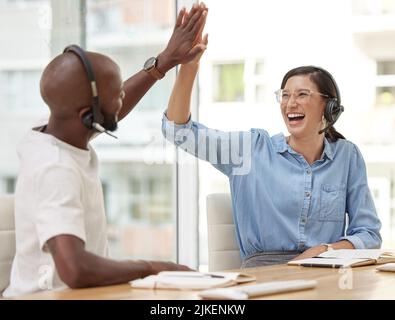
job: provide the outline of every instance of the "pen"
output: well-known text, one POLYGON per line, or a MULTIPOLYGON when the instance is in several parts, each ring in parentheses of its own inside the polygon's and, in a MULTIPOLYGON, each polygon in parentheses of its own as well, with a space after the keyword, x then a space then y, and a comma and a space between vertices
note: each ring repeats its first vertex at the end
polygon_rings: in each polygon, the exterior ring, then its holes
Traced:
POLYGON ((186 273, 179 274, 181 273, 175 274, 166 274, 166 276, 175 277, 181 277, 198 278, 206 277, 213 278, 225 278, 225 276, 215 274, 205 273, 193 273, 193 272, 190 274, 186 273))
POLYGON ((333 265, 327 264, 319 264, 313 263, 315 264, 306 263, 302 263, 304 264, 300 264, 300 266, 307 267, 316 267, 331 268, 329 267, 334 268, 338 268, 342 267, 342 265, 336 264, 331 264, 333 265))
POLYGON ((205 274, 203 275, 208 276, 212 278, 225 278, 225 277, 221 275, 209 274, 205 274))

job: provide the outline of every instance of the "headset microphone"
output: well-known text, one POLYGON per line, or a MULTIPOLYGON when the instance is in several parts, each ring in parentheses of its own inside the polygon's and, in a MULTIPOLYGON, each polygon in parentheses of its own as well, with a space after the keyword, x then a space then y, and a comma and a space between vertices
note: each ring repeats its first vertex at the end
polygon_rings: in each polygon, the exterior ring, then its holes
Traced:
POLYGON ((93 122, 92 125, 93 129, 94 128, 98 131, 102 133, 105 133, 110 136, 117 139, 117 137, 111 133, 99 124, 95 122, 93 122))

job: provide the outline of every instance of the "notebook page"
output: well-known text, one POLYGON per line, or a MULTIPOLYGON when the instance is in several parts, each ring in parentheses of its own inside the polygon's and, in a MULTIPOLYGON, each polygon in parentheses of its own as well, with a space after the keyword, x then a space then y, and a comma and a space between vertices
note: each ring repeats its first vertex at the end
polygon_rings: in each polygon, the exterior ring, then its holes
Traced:
POLYGON ((352 259, 372 259, 377 260, 384 251, 379 249, 341 249, 337 250, 332 250, 326 251, 322 253, 317 257, 321 258, 331 258, 352 259))
POLYGON ((224 278, 198 277, 182 277, 166 276, 152 275, 145 278, 131 281, 130 283, 133 288, 158 289, 181 289, 198 290, 219 287, 225 287, 236 283, 230 279, 224 278))

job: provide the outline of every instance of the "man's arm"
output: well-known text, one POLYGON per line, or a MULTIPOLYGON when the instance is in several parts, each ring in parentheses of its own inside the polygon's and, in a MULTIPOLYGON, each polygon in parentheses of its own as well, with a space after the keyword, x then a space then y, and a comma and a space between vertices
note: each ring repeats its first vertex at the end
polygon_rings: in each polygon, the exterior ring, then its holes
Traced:
MULTIPOLYGON (((204 25, 207 12, 207 8, 203 3, 199 5, 195 4, 188 14, 184 7, 178 15, 173 33, 165 50, 157 56, 157 67, 160 72, 164 74, 177 65, 181 63, 187 63, 196 57, 202 50, 199 46, 195 46, 196 40, 204 25)), ((157 80, 153 76, 142 70, 137 73, 124 82, 123 87, 125 94, 123 101, 123 105, 118 117, 121 121, 136 105, 157 80)))
POLYGON ((78 288, 119 284, 160 272, 164 270, 177 270, 184 271, 191 270, 187 267, 169 262, 162 262, 138 260, 132 261, 133 260, 118 261, 101 257, 91 253, 85 250, 83 241, 77 237, 70 235, 60 235, 47 240, 47 246, 55 262, 56 268, 61 279, 65 283, 71 288, 78 288))

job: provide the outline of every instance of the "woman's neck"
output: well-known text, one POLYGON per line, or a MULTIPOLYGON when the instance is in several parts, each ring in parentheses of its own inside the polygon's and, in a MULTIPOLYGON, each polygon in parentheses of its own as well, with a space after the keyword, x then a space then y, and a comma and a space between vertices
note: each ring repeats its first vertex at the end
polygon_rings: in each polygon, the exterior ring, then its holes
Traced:
POLYGON ((324 135, 320 135, 301 138, 296 137, 292 135, 286 138, 287 142, 293 150, 301 154, 310 165, 321 158, 322 153, 324 148, 324 135))

